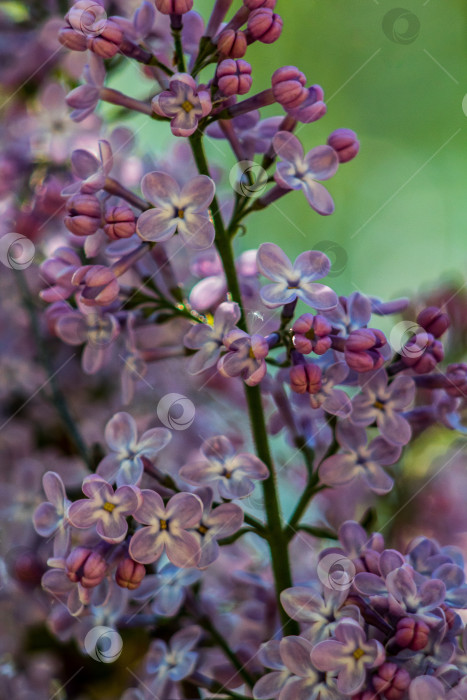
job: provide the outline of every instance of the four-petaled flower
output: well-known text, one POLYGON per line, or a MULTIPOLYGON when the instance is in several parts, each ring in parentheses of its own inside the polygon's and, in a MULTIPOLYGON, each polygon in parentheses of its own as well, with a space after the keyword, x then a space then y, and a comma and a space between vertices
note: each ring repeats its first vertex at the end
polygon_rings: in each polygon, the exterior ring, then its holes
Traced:
POLYGON ((268 307, 273 308, 293 302, 298 298, 317 310, 333 309, 337 304, 338 298, 334 291, 325 285, 315 282, 326 276, 330 270, 330 260, 325 254, 319 251, 306 251, 299 255, 293 265, 290 260, 280 247, 272 243, 262 243, 258 250, 257 257, 257 264, 259 272, 274 283, 263 287, 260 292, 263 303, 268 307))
POLYGON ((193 650, 199 639, 202 631, 200 627, 194 625, 184 628, 174 634, 168 645, 162 640, 158 639, 152 641, 147 658, 146 669, 149 677, 150 695, 155 698, 169 697, 172 684, 180 681, 192 674, 195 668, 198 658, 198 653, 193 650))
POLYGON ((172 132, 175 136, 186 137, 190 136, 197 130, 199 120, 210 113, 212 106, 211 100, 208 90, 199 90, 195 80, 189 74, 181 73, 176 73, 169 79, 169 89, 155 96, 152 101, 152 107, 155 113, 171 120, 170 124, 172 132))
POLYGON ((157 242, 169 240, 177 230, 186 245, 195 249, 206 249, 214 243, 215 232, 208 210, 215 193, 215 183, 208 177, 204 175, 199 175, 193 178, 181 188, 171 176, 164 172, 156 171, 147 174, 143 177, 141 187, 144 197, 155 206, 142 213, 137 222, 137 233, 143 240, 157 242))
POLYGON ((119 412, 112 417, 105 427, 105 439, 113 453, 105 457, 98 466, 97 474, 111 483, 116 482, 118 486, 126 484, 139 485, 144 471, 144 459, 153 460, 159 451, 163 449, 169 442, 172 436, 170 430, 163 428, 155 428, 147 431, 138 439, 136 423, 131 415, 125 412, 119 412))
POLYGON ((259 384, 266 374, 267 370, 265 359, 268 355, 269 349, 268 343, 264 337, 256 334, 250 335, 239 329, 234 329, 227 334, 224 339, 224 344, 227 349, 227 353, 218 361, 218 369, 221 374, 226 377, 232 377, 241 376, 247 385, 252 386, 259 384))
POLYGON ((186 568, 197 566, 201 556, 199 541, 195 534, 188 530, 198 527, 202 518, 203 506, 201 500, 192 493, 177 493, 169 501, 166 506, 159 494, 151 490, 142 490, 142 504, 134 515, 136 521, 146 525, 134 534, 130 542, 129 551, 132 558, 139 563, 148 564, 157 561, 165 550, 168 559, 177 567, 186 568))
POLYGON ((207 439, 202 445, 201 450, 205 460, 187 464, 180 469, 180 477, 189 483, 197 485, 212 483, 217 483, 218 491, 222 498, 229 499, 243 498, 250 494, 254 488, 253 480, 264 480, 269 476, 269 472, 265 464, 255 456, 247 453, 236 454, 231 442, 224 435, 207 439))
POLYGON ((138 488, 128 485, 117 488, 115 492, 110 484, 99 476, 93 474, 84 479, 82 487, 83 493, 89 498, 76 501, 69 508, 69 520, 74 527, 81 529, 86 529, 95 525, 97 534, 104 540, 110 543, 118 543, 124 540, 128 529, 127 516, 135 514, 141 502, 141 493, 138 488))
POLYGON ((329 146, 319 146, 314 148, 305 155, 303 148, 298 138, 289 132, 281 131, 273 137, 273 146, 277 154, 282 158, 282 162, 278 163, 276 172, 274 177, 278 185, 285 189, 297 190, 302 189, 311 207, 321 215, 330 215, 334 210, 334 204, 331 196, 324 186, 316 180, 328 180, 337 172, 339 161, 336 152, 329 146))
POLYGON ((192 374, 197 374, 215 365, 219 359, 223 345, 223 341, 228 332, 232 330, 240 318, 240 311, 237 303, 223 302, 216 309, 212 325, 204 324, 197 324, 192 327, 184 337, 184 343, 186 347, 197 351, 190 359, 188 365, 188 371, 192 374))

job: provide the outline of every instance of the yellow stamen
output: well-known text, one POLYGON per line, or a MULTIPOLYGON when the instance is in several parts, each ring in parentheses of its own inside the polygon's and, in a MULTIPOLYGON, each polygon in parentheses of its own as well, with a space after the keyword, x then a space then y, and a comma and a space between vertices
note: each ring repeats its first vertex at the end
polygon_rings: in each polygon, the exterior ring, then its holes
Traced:
POLYGON ((361 648, 357 648, 353 653, 354 658, 358 661, 365 653, 361 648))
POLYGON ((198 529, 198 532, 203 535, 205 535, 208 531, 208 527, 207 529, 204 525, 200 525, 198 529))
POLYGON ((255 355, 253 349, 254 348, 250 348, 249 352, 249 356, 251 359, 255 359, 255 355))
POLYGON ((182 104, 181 106, 185 112, 189 113, 194 107, 194 106, 189 100, 185 100, 182 104))
POLYGON ((384 409, 384 403, 378 400, 372 405, 376 408, 380 410, 384 409))
POLYGON ((104 510, 111 513, 115 508, 115 504, 109 502, 105 502, 103 506, 104 510))
POLYGON ((182 209, 178 209, 178 216, 180 219, 184 219, 184 210, 182 209))
POLYGON ((165 520, 160 520, 160 529, 163 530, 167 530, 168 528, 167 521, 165 520))

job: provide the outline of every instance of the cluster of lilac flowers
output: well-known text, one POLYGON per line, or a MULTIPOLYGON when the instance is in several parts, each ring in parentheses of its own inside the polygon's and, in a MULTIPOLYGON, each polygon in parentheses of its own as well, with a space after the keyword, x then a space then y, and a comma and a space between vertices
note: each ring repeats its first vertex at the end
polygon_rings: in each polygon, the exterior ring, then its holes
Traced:
MULTIPOLYGON (((335 204, 324 184, 359 153, 359 141, 354 131, 343 127, 306 153, 295 131, 326 116, 324 92, 293 65, 277 69, 265 90, 250 95, 255 71, 245 58, 251 43, 274 44, 284 26, 272 0, 215 0, 206 26, 190 0, 144 0, 132 16, 107 15, 102 0, 77 0, 59 23, 58 38, 82 70, 83 82, 68 93, 71 174, 47 180, 35 231, 47 225, 50 234, 38 272, 48 340, 80 349, 81 366, 101 412, 79 417, 85 440, 58 396, 80 467, 77 479, 42 465, 44 501, 29 509, 48 566, 29 567, 54 605, 43 616, 50 631, 62 642, 73 640, 88 655, 88 633, 103 624, 123 637, 133 627, 152 635, 121 694, 122 700, 208 698, 302 700, 415 700, 467 698, 467 635, 459 611, 467 608, 467 588, 461 551, 418 537, 403 552, 386 548, 382 537, 337 514, 332 523, 313 520, 312 504, 336 510, 332 498, 352 500, 355 511, 396 490, 400 459, 411 442, 435 426, 465 432, 462 421, 467 389, 467 364, 444 362, 446 341, 454 331, 442 301, 411 306, 409 298, 385 302, 356 291, 341 297, 326 283, 332 261, 320 250, 306 250, 293 261, 279 245, 269 241, 235 256, 232 243, 247 221, 285 196, 303 196, 317 215, 331 215, 335 204), (98 142, 88 138, 87 125, 98 122, 100 102, 115 104, 126 117, 138 112, 174 138, 161 158, 137 158, 132 132, 120 127, 98 142), (248 169, 241 169, 232 191, 226 192, 219 168, 206 160, 204 138, 226 139, 238 165, 255 163, 266 176, 264 187, 254 188, 248 169), (150 100, 124 94, 107 85, 120 55, 141 65, 141 85, 150 88, 150 100), (290 488, 295 504, 288 520, 281 515, 281 490, 290 488), (188 422, 170 413, 180 400, 194 407, 188 422), (270 107, 277 113, 264 119, 260 110, 270 107), (54 194, 61 204, 49 217, 54 194), (150 386, 151 405, 141 398, 150 386), (246 435, 245 411, 253 434, 246 435), (396 330, 411 327, 409 338, 396 330), (120 394, 112 393, 119 374, 120 394)), ((63 164, 63 132, 48 152, 63 164)), ((46 88, 48 104, 63 104, 64 93, 50 95, 53 82, 46 88)), ((71 379, 70 395, 81 382, 77 371, 71 379)), ((9 191, 9 213, 16 209, 9 191)))

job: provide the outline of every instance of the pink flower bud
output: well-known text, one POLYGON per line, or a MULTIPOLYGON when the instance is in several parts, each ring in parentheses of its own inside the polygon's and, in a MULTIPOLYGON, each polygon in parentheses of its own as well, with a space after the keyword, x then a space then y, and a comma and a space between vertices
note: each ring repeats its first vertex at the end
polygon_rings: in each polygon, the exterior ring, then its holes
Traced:
POLYGON ((444 349, 442 343, 429 333, 425 331, 419 330, 405 345, 401 351, 401 360, 406 367, 409 367, 418 374, 425 374, 431 372, 436 366, 440 362, 444 359, 444 349))
POLYGON ((329 335, 332 330, 331 324, 323 316, 306 313, 297 319, 293 326, 293 343, 296 350, 303 354, 308 354, 312 351, 319 355, 324 354, 331 346, 332 341, 329 335))
POLYGON ((262 8, 252 11, 248 19, 248 30, 250 35, 253 40, 258 40, 263 43, 269 44, 275 42, 281 34, 283 25, 283 20, 278 14, 274 13, 272 9, 267 7, 260 7, 262 8))
POLYGON ((278 0, 243 0, 244 6, 253 11, 260 8, 267 8, 274 9, 278 0))
POLYGON ((245 33, 240 30, 236 31, 232 29, 229 29, 222 32, 219 36, 217 46, 219 51, 222 56, 226 56, 233 59, 242 58, 245 54, 247 50, 247 41, 245 33))
POLYGON ((97 55, 105 59, 113 58, 119 50, 124 37, 122 31, 118 25, 111 20, 107 20, 103 31, 98 35, 88 38, 87 45, 88 49, 97 55))
POLYGON ((378 350, 385 345, 387 341, 383 333, 377 329, 362 328, 351 332, 345 343, 345 358, 347 363, 350 368, 358 372, 368 372, 380 368, 384 362, 384 358, 378 350))
POLYGON ((425 622, 406 617, 398 621, 395 639, 398 645, 402 648, 408 648, 414 651, 420 651, 425 648, 428 642, 429 634, 430 631, 428 626, 425 622))
POLYGON ((327 140, 327 144, 335 150, 341 163, 345 163, 355 158, 359 151, 360 145, 356 133, 350 129, 340 128, 331 133, 327 140))
POLYGON ((465 397, 467 394, 467 363, 456 363, 448 366, 446 370, 446 378, 448 383, 445 389, 450 396, 457 397, 465 397))
POLYGON ((127 588, 130 590, 134 590, 138 588, 146 573, 144 565, 137 563, 129 557, 126 557, 120 561, 117 568, 115 576, 116 583, 123 588, 127 588))
POLYGON ((157 9, 163 14, 169 15, 170 14, 184 14, 192 10, 193 6, 193 0, 155 0, 155 4, 157 9))
POLYGON ((387 700, 399 700, 405 696, 406 691, 409 686, 411 681, 411 677, 407 670, 397 666, 397 664, 388 662, 379 667, 377 674, 373 678, 373 685, 377 693, 382 693, 387 700))
POLYGON ((419 325, 436 338, 440 337, 446 332, 450 325, 450 321, 449 316, 437 307, 432 306, 424 309, 417 315, 417 321, 419 325))
POLYGON ((307 393, 311 394, 315 394, 320 391, 322 384, 321 378, 322 374, 321 369, 316 365, 311 363, 306 365, 295 365, 290 370, 291 389, 295 392, 301 394, 307 393))
POLYGON ((132 237, 136 230, 136 218, 131 208, 126 205, 122 205, 113 207, 106 211, 104 230, 107 236, 113 240, 132 237))
POLYGON ((309 92, 305 86, 306 82, 306 76, 294 66, 285 66, 275 71, 272 77, 272 87, 274 96, 277 102, 283 106, 286 110, 297 108, 308 98, 309 92))
POLYGON ((86 51, 87 47, 87 39, 85 35, 80 33, 76 31, 69 25, 59 30, 58 37, 59 42, 68 49, 74 51, 86 51))
POLYGON ((112 303, 117 298, 119 291, 119 283, 112 270, 102 265, 90 265, 80 268, 73 276, 72 281, 74 285, 81 287, 81 301, 88 306, 93 306, 97 305, 106 306, 112 303))
POLYGON ((95 195, 78 193, 69 198, 66 204, 67 213, 64 222, 69 231, 75 235, 80 236, 85 236, 94 234, 100 228, 102 217, 101 204, 99 200, 95 195))
POLYGON ((224 95, 231 96, 237 94, 242 95, 247 93, 250 89, 252 84, 251 67, 249 63, 241 59, 236 61, 232 59, 224 59, 218 66, 216 75, 217 77, 219 88, 224 95))
POLYGON ((67 576, 73 582, 79 582, 84 588, 92 588, 102 582, 107 570, 107 565, 105 560, 99 553, 84 547, 76 547, 68 556, 65 563, 67 576))

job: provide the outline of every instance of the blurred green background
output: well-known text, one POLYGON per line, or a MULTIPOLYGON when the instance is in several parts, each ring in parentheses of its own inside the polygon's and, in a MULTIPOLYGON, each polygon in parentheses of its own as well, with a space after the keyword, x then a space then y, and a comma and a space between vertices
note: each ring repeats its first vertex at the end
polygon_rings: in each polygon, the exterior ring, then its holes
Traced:
MULTIPOLYGON (((253 44, 246 57, 253 67, 253 93, 269 87, 271 73, 282 65, 295 64, 306 73, 309 82, 323 85, 329 113, 317 123, 299 127, 299 137, 307 148, 326 142, 327 135, 337 127, 350 127, 358 133, 362 149, 356 160, 344 165, 328 184, 337 208, 331 217, 320 217, 309 208, 301 192, 292 193, 265 212, 249 217, 247 236, 237 240, 238 249, 256 246, 267 239, 282 245, 291 256, 320 243, 323 250, 328 246, 330 258, 336 257, 336 274, 332 282, 338 293, 363 292, 387 298, 434 285, 443 273, 464 279, 467 259, 466 219, 467 209, 466 187, 467 105, 467 70, 466 29, 467 7, 462 0, 403 0, 402 8, 385 0, 278 0, 277 9, 285 21, 281 39, 273 45, 253 44), (330 241, 342 246, 333 252, 330 241)), ((139 133, 141 147, 162 153, 167 143, 167 130, 146 123, 139 133)), ((114 84, 135 96, 135 66, 130 61, 114 79, 114 84)), ((233 166, 230 150, 217 141, 207 146, 212 159, 233 166)), ((213 0, 195 0, 195 8, 206 17, 213 0)), ((263 110, 263 117, 280 112, 273 107, 263 110)))

